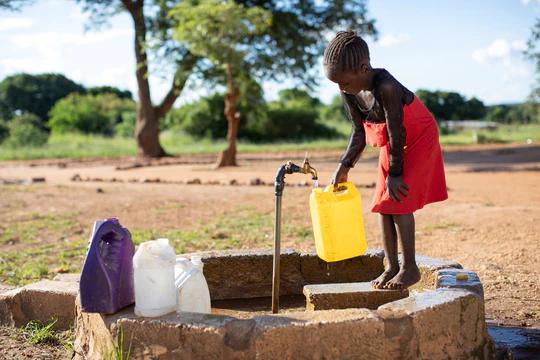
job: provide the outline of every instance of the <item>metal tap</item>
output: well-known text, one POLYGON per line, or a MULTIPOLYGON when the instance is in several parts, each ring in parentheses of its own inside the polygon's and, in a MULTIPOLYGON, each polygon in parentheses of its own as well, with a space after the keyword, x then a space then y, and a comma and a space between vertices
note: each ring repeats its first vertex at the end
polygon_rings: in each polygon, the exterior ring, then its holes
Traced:
POLYGON ((280 167, 276 173, 275 184, 275 194, 276 206, 274 234, 274 247, 273 264, 272 287, 272 313, 278 313, 279 309, 279 295, 280 273, 280 258, 281 254, 280 250, 281 234, 281 202, 282 194, 285 184, 285 175, 296 173, 311 174, 312 180, 317 181, 318 177, 317 172, 310 164, 306 153, 302 166, 299 166, 289 161, 280 167))
POLYGON ((306 153, 305 157, 303 161, 301 169, 302 173, 306 174, 310 173, 312 176, 312 180, 318 180, 318 177, 316 169, 311 166, 310 164, 306 153))

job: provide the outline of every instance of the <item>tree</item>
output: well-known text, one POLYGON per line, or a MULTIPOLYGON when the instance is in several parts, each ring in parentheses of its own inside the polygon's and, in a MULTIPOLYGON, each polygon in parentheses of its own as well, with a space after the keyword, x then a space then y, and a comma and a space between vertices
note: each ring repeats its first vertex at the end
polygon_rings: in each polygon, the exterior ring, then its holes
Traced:
POLYGON ((5 9, 5 10, 16 11, 20 10, 24 5, 27 5, 33 2, 33 0, 0 0, 0 10, 5 9))
POLYGON ((341 95, 335 95, 332 100, 330 104, 326 105, 322 105, 320 109, 320 117, 323 123, 332 122, 336 123, 342 122, 347 120, 343 104, 343 100, 341 95))
POLYGON ((130 90, 122 90, 118 88, 111 86, 98 86, 96 87, 91 87, 86 89, 85 93, 88 94, 92 95, 107 94, 113 94, 122 99, 133 100, 133 96, 130 90))
MULTIPOLYGON (((208 87, 212 87, 212 78, 219 82, 220 72, 204 61, 200 61, 182 44, 172 41, 171 30, 174 26, 174 19, 167 16, 170 10, 177 2, 165 0, 75 0, 83 5, 83 10, 91 13, 91 24, 98 27, 106 22, 112 16, 122 11, 127 11, 133 19, 135 30, 135 51, 139 100, 139 109, 137 118, 138 130, 137 140, 140 153, 149 156, 159 156, 164 153, 158 141, 159 121, 170 109, 182 90, 187 78, 194 69, 197 78, 205 79, 208 87), (153 106, 150 99, 150 87, 148 81, 149 69, 148 56, 149 52, 155 60, 162 62, 158 68, 170 70, 172 64, 174 79, 170 91, 159 105, 153 106)), ((345 2, 340 0, 323 1, 317 0, 294 0, 285 2, 278 0, 236 0, 246 8, 258 6, 272 13, 272 24, 266 33, 260 36, 254 35, 250 42, 249 54, 245 59, 246 64, 254 65, 257 61, 256 71, 260 77, 277 80, 296 79, 311 86, 315 84, 319 69, 315 67, 326 44, 325 35, 338 29, 350 28, 363 35, 376 35, 375 21, 367 17, 367 0, 353 0, 345 2)))
POLYGON ((421 100, 424 104, 434 116, 437 121, 445 120, 442 100, 439 97, 439 91, 431 91, 423 89, 416 90, 416 94, 421 100))
POLYGON ((41 120, 44 128, 50 110, 58 100, 73 92, 84 92, 85 88, 61 74, 50 73, 34 75, 22 73, 6 77, 0 84, 0 116, 8 119, 19 113, 29 112, 38 116, 41 120))
POLYGON ((466 101, 463 107, 459 112, 462 119, 483 119, 486 115, 487 109, 483 102, 476 97, 472 97, 472 98, 466 101))
POLYGON ((468 100, 462 95, 456 92, 438 91, 432 91, 421 89, 416 92, 416 94, 422 101, 438 121, 445 120, 482 119, 486 114, 486 107, 482 101, 474 97, 468 100))
POLYGON ((170 37, 170 23, 166 15, 170 8, 170 1, 162 0, 147 1, 143 0, 75 0, 83 5, 83 10, 91 14, 91 25, 98 28, 107 23, 108 19, 118 13, 124 11, 128 13, 133 21, 135 33, 134 46, 136 65, 136 75, 138 91, 138 101, 135 132, 139 156, 148 157, 161 157, 167 155, 159 141, 159 122, 169 111, 180 94, 198 58, 190 53, 184 46, 173 43, 170 37), (154 55, 168 59, 173 64, 174 70, 173 80, 170 89, 158 105, 152 103, 149 79, 149 66, 148 55, 149 51, 153 51, 154 55))
POLYGON ((237 0, 236 2, 246 7, 258 6, 272 13, 271 25, 265 33, 261 36, 254 35, 250 41, 250 52, 247 59, 248 63, 253 65, 262 78, 280 81, 294 79, 310 88, 316 85, 316 81, 321 70, 317 64, 327 44, 326 38, 338 30, 351 29, 363 36, 376 36, 375 20, 371 19, 367 16, 367 0, 292 0, 288 1, 274 0, 237 0))
POLYGON ((189 1, 185 1, 177 5, 171 12, 171 16, 178 21, 178 25, 174 31, 175 38, 188 44, 194 54, 207 58, 217 66, 223 68, 226 75, 227 91, 225 95, 224 111, 228 124, 227 136, 228 147, 220 153, 217 163, 217 167, 230 166, 236 166, 236 142, 240 118, 240 114, 237 110, 237 104, 241 95, 236 79, 243 76, 250 77, 244 64, 246 38, 252 35, 261 34, 270 25, 270 14, 261 8, 245 8, 231 0, 207 0, 196 3, 189 1))
POLYGON ((313 97, 305 90, 293 88, 294 89, 286 89, 279 91, 278 95, 279 97, 279 101, 283 106, 288 107, 304 107, 308 108, 315 109, 319 108, 322 104, 318 98, 313 97))

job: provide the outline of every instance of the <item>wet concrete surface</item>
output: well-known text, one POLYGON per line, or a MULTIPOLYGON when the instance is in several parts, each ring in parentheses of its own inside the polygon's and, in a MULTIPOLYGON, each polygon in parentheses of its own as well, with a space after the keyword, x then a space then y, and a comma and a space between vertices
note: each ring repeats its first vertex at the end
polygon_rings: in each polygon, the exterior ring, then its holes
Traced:
POLYGON ((489 325, 488 328, 488 332, 496 344, 497 350, 497 358, 508 359, 540 359, 540 329, 534 328, 516 327, 489 325), (511 353, 513 357, 508 356, 507 353, 511 353))

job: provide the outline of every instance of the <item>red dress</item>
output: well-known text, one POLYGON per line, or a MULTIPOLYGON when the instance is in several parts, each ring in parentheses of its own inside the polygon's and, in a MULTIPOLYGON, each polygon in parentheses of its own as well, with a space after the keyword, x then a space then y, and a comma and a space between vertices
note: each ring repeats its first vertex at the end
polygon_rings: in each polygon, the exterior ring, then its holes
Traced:
POLYGON ((389 154, 390 146, 385 123, 371 123, 364 121, 364 127, 366 134, 366 142, 371 145, 380 147, 378 170, 378 177, 372 204, 372 212, 388 214, 410 214, 427 204, 448 199, 441 147, 439 143, 439 135, 437 125, 433 116, 421 101, 415 96, 411 104, 403 106, 403 123, 406 133, 403 161, 403 181, 409 188, 408 197, 401 196, 402 203, 390 199, 386 186, 386 180, 389 168, 389 154))

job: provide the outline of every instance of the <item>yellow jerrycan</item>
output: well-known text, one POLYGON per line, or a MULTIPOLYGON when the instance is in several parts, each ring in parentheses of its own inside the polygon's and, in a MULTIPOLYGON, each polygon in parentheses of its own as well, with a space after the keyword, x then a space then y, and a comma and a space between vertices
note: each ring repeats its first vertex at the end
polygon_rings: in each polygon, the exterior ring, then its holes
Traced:
POLYGON ((348 182, 338 184, 338 191, 333 192, 333 185, 329 185, 323 190, 319 188, 313 189, 310 198, 310 208, 317 254, 322 259, 327 262, 334 262, 358 256, 365 253, 367 246, 362 212, 361 199, 360 194, 352 182, 348 182))

